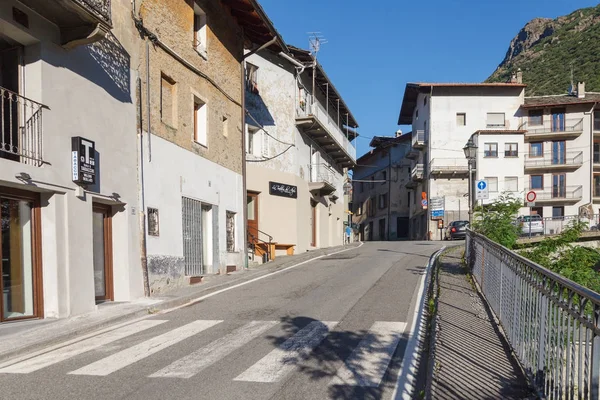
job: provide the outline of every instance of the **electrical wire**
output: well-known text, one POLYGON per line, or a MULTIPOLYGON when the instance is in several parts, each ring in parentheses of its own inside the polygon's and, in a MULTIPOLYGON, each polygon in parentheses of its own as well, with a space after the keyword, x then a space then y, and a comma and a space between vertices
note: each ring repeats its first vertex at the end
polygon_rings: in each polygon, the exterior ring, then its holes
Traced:
POLYGON ((245 108, 245 113, 256 123, 258 128, 263 131, 266 135, 272 138, 278 142, 295 148, 295 144, 293 144, 282 141, 269 133, 264 127, 264 126, 257 121, 252 115, 247 108, 246 110, 245 108))
POLYGON ((245 161, 250 162, 254 162, 256 163, 269 161, 274 159, 282 155, 287 152, 287 151, 293 147, 295 147, 294 145, 290 145, 282 152, 272 157, 260 159, 258 160, 248 159, 245 161))

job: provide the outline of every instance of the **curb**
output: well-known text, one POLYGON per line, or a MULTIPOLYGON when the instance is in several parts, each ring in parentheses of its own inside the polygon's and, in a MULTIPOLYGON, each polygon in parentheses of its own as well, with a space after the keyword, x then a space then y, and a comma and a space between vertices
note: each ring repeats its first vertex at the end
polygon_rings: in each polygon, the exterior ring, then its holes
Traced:
POLYGON ((43 339, 25 346, 0 353, 0 363, 4 363, 18 356, 35 352, 47 347, 53 346, 66 341, 73 337, 82 335, 114 325, 123 324, 131 320, 148 318, 155 315, 164 314, 200 302, 205 299, 219 294, 225 291, 233 289, 290 269, 297 267, 327 256, 359 248, 365 243, 359 242, 358 246, 353 244, 346 248, 332 252, 326 251, 322 254, 287 266, 277 267, 273 270, 262 273, 258 272, 250 275, 243 274, 240 278, 199 290, 199 292, 168 300, 143 307, 139 309, 92 323, 86 326, 65 331, 59 335, 43 339))

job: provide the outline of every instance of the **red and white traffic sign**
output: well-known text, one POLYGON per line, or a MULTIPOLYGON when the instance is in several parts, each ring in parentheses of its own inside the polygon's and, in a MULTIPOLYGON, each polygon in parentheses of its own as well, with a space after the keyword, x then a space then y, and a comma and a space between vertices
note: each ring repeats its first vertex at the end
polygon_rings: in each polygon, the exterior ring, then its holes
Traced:
POLYGON ((531 203, 535 201, 537 197, 536 193, 534 191, 530 191, 526 194, 526 198, 527 202, 531 203))

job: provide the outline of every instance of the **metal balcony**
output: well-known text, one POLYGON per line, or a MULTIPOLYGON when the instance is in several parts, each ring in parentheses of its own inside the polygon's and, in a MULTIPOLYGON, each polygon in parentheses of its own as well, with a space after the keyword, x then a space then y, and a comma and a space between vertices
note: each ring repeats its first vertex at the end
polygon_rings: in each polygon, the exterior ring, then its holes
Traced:
POLYGON ((536 195, 535 205, 572 205, 582 200, 583 196, 583 190, 581 185, 578 186, 554 186, 548 189, 532 189, 526 188, 524 192, 534 191, 536 195))
POLYGON ((0 87, 0 159, 4 159, 36 166, 43 164, 42 151, 42 110, 47 107, 41 104, 2 87, 0 87))
POLYGON ((326 153, 333 158, 336 163, 342 167, 353 167, 356 163, 356 149, 348 139, 340 127, 332 119, 324 108, 318 103, 311 103, 310 98, 308 103, 302 105, 297 108, 296 117, 296 126, 323 148, 326 153))
POLYGON ((412 147, 416 149, 421 149, 425 148, 427 141, 427 132, 424 130, 416 130, 412 135, 412 147))
POLYGON ((524 167, 526 172, 558 170, 567 171, 574 171, 583 165, 583 152, 567 152, 564 154, 557 154, 549 152, 550 153, 545 153, 538 157, 536 157, 526 154, 525 157, 524 167))
POLYGON ((558 139, 571 139, 576 138, 582 134, 583 130, 583 118, 579 119, 567 119, 561 122, 555 123, 552 120, 544 121, 542 125, 531 125, 527 122, 525 122, 520 126, 519 130, 526 130, 525 137, 525 141, 551 140, 558 139))
POLYGON ((319 164, 312 164, 310 174, 309 191, 319 193, 323 196, 328 195, 336 191, 336 186, 338 181, 337 176, 339 175, 333 168, 326 164, 323 163, 319 164))
POLYGON ((111 0, 19 0, 24 4, 36 12, 54 23, 59 27, 61 35, 61 45, 67 48, 71 48, 78 45, 89 44, 100 40, 112 29, 111 6, 111 0))
POLYGON ((439 178, 468 178, 468 162, 466 158, 437 158, 431 160, 430 169, 431 178, 432 177, 436 179, 439 178))
POLYGON ((422 164, 417 164, 412 168, 411 173, 411 180, 417 182, 422 181, 424 178, 424 165, 422 164))

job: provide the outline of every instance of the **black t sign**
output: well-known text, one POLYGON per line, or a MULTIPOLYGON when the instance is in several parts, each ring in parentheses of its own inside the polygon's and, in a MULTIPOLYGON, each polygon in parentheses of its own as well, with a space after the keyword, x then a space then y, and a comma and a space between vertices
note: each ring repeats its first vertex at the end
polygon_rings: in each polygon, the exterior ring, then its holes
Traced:
POLYGON ((79 184, 88 184, 92 185, 95 184, 96 171, 95 148, 95 144, 93 141, 85 139, 81 137, 72 137, 72 181, 79 184))
POLYGON ((281 183, 275 182, 269 182, 269 191, 271 195, 292 198, 297 198, 297 186, 289 185, 281 183))

